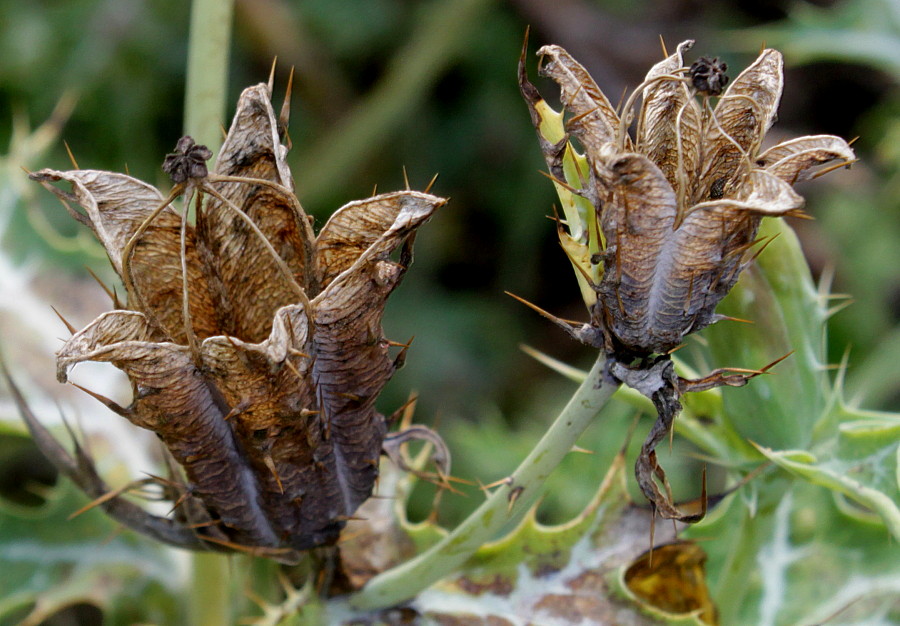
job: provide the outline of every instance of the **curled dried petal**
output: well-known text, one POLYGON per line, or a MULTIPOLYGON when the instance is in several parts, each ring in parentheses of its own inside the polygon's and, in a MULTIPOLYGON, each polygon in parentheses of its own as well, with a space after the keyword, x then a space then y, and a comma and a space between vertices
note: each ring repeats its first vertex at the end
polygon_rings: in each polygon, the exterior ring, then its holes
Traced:
MULTIPOLYGON (((185 342, 182 302, 182 272, 180 248, 181 218, 171 206, 167 206, 147 224, 135 245, 129 263, 124 262, 123 253, 131 238, 163 203, 164 199, 156 189, 132 177, 116 173, 93 170, 60 171, 44 169, 30 175, 31 179, 41 182, 64 202, 76 202, 86 211, 83 217, 102 243, 114 268, 126 284, 132 286, 135 291, 128 294, 130 308, 143 310, 160 330, 177 342, 185 342), (72 193, 65 192, 51 183, 64 180, 72 185, 72 193), (126 266, 130 267, 130 280, 125 280, 123 273, 126 266)), ((218 329, 214 308, 205 277, 200 267, 194 230, 189 224, 186 234, 186 245, 191 319, 194 331, 200 338, 216 334, 218 329)))
POLYGON ((700 202, 730 194, 733 186, 737 185, 743 175, 753 167, 753 158, 760 146, 766 132, 774 120, 783 87, 783 57, 777 50, 765 49, 755 62, 743 71, 728 88, 706 121, 703 158, 704 164, 694 191, 694 202, 700 202))
POLYGON ((814 178, 820 170, 819 166, 839 161, 847 165, 855 161, 855 154, 846 141, 841 138, 830 135, 817 135, 797 138, 772 147, 757 158, 757 164, 773 175, 790 184, 814 178))
POLYGON ((261 84, 243 91, 230 130, 216 163, 211 185, 225 201, 211 197, 197 220, 200 252, 208 273, 222 332, 252 342, 261 342, 268 336, 276 310, 300 300, 293 284, 306 289, 310 298, 317 290, 312 273, 314 239, 309 221, 293 194, 293 183, 285 160, 286 148, 280 142, 276 120, 266 85, 261 84), (256 232, 249 228, 239 211, 243 212, 255 225, 290 272, 291 276, 285 276, 271 252, 256 232), (245 180, 222 181, 223 176, 238 177, 245 180))
POLYGON ((537 54, 543 58, 540 74, 551 78, 559 84, 561 89, 561 100, 565 108, 573 117, 568 126, 590 154, 596 154, 604 143, 616 141, 620 117, 584 67, 572 58, 567 51, 555 45, 541 47, 537 54))
POLYGON ((688 40, 679 44, 676 53, 654 66, 647 75, 645 82, 659 78, 643 90, 643 102, 637 127, 637 144, 639 151, 648 156, 661 170, 675 191, 678 198, 679 212, 683 212, 687 195, 690 191, 700 159, 700 145, 701 111, 683 76, 676 74, 684 65, 683 54, 693 46, 693 40, 688 40))

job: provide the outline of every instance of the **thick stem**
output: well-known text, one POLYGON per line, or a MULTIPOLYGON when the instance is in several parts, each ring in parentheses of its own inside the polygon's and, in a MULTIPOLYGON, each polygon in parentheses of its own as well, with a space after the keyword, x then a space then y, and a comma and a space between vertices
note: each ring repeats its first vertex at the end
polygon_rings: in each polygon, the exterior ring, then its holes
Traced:
MULTIPOLYGON (((222 143, 221 130, 225 117, 228 69, 234 0, 194 0, 192 6, 185 101, 184 132, 194 138, 197 143, 204 144, 215 153, 222 143)), ((189 623, 195 626, 215 626, 232 623, 231 573, 228 559, 221 554, 197 553, 192 556, 192 579, 189 600, 189 623)))
POLYGON ((221 129, 225 119, 228 68, 234 4, 234 0, 194 0, 192 7, 189 43, 185 108, 184 133, 194 138, 197 143, 206 145, 215 153, 222 142, 221 129))
POLYGON ((192 578, 189 599, 189 625, 194 626, 216 626, 233 623, 230 607, 234 604, 231 595, 231 571, 228 557, 215 553, 195 553, 192 557, 192 578))
POLYGON ((560 414, 528 456, 503 485, 495 489, 485 502, 451 533, 430 549, 401 565, 376 576, 360 591, 350 598, 350 605, 360 609, 372 609, 391 606, 411 598, 435 582, 457 570, 483 544, 493 539, 502 528, 525 513, 551 472, 571 450, 577 440, 618 387, 618 383, 604 376, 606 357, 601 354, 586 378, 560 414))

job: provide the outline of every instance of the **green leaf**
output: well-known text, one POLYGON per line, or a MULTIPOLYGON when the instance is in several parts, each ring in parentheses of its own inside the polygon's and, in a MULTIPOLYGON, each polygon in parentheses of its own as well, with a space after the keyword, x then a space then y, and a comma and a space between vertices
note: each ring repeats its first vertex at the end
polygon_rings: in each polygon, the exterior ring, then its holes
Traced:
POLYGON ((3 592, 0 602, 0 620, 18 614, 22 624, 37 624, 65 606, 82 602, 93 604, 100 608, 110 623, 150 622, 176 623, 180 615, 178 566, 172 551, 158 544, 138 539, 131 532, 120 533, 116 525, 99 509, 92 509, 70 520, 69 516, 85 504, 85 498, 66 480, 43 494, 47 500, 41 507, 25 507, 0 499, 0 574, 3 592), (31 607, 26 618, 20 616, 25 607, 31 607))

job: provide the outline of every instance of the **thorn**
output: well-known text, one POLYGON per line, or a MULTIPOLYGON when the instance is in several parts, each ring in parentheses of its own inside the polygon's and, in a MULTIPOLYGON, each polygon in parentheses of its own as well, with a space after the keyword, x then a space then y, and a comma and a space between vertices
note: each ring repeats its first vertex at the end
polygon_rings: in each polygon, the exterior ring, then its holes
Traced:
POLYGON ((594 454, 594 451, 586 449, 576 445, 573 445, 571 449, 570 448, 570 452, 576 453, 580 453, 592 455, 594 454))
POLYGON ((67 328, 71 335, 74 335, 78 330, 68 322, 56 308, 51 305, 51 308, 58 317, 67 328))
POLYGON ((504 485, 509 485, 511 488, 514 483, 512 476, 508 476, 501 479, 486 485, 482 485, 479 487, 481 490, 486 492, 491 489, 497 487, 504 485))
POLYGON ((130 176, 130 171, 127 161, 124 165, 124 170, 126 175, 129 176, 130 176))
POLYGON ((63 141, 64 145, 69 158, 75 170, 79 170, 80 168, 67 141, 63 141))
POLYGON ((377 183, 373 186, 373 190, 371 196, 373 196, 373 197, 377 195, 377 183))
POLYGON ((415 337, 413 335, 407 343, 403 343, 397 342, 390 340, 385 340, 388 346, 397 347, 408 349, 411 345, 415 337))
POLYGON ((406 191, 410 191, 410 185, 407 172, 405 165, 402 168, 403 177, 406 191))
MULTIPOLYGON (((399 407, 388 416, 385 420, 387 424, 391 424, 401 418, 405 418, 408 408, 412 407, 414 409, 418 399, 418 395, 414 392, 411 392, 409 398, 399 407)), ((401 423, 400 430, 405 430, 411 423, 411 411, 410 414, 410 424, 406 424, 405 428, 401 423)))
MULTIPOLYGON (((192 495, 189 490, 185 489, 174 502, 172 506, 166 514, 166 517, 170 515, 180 506, 192 495)), ((207 526, 214 522, 206 522, 207 526)))
POLYGON ((294 348, 288 348, 288 353, 293 356, 298 357, 305 358, 309 359, 312 358, 309 354, 305 353, 294 348))
POLYGON ((360 517, 349 515, 340 515, 333 518, 337 521, 368 521, 368 518, 360 517))
POLYGON ((507 513, 509 514, 514 505, 524 491, 524 486, 520 485, 511 490, 508 496, 508 502, 507 513))
POLYGON ((668 351, 666 353, 667 355, 671 355, 685 347, 686 347, 687 343, 682 343, 672 348, 668 351))
POLYGON ((852 146, 860 137, 861 136, 857 136, 847 142, 849 146, 852 146))
POLYGON ((662 34, 659 34, 659 38, 662 49, 664 59, 665 58, 666 58, 670 55, 668 54, 664 39, 662 34))
POLYGON ((284 492, 284 489, 273 460, 270 454, 266 453, 264 457, 264 462, 266 466, 270 471, 275 479, 280 491, 283 496, 284 492))
POLYGON ((116 297, 114 292, 98 277, 90 267, 85 266, 85 268, 89 274, 101 287, 107 295, 111 300, 116 301, 116 297))
POLYGON ((275 71, 277 63, 277 54, 273 59, 267 84, 267 88, 269 97, 271 98, 274 88, 274 79, 275 71))
POLYGON ((557 317, 524 299, 508 291, 504 291, 504 293, 525 305, 544 317, 560 324, 560 322, 574 326, 581 326, 580 322, 565 319, 557 317))
POLYGON ((299 371, 289 360, 285 360, 284 362, 287 367, 293 372, 298 379, 302 380, 305 378, 304 377, 299 371))
POLYGON ((131 482, 121 487, 114 489, 103 494, 68 516, 66 520, 70 521, 84 513, 128 491, 133 488, 154 482, 153 479, 149 478, 131 482))
POLYGON ((844 309, 855 303, 855 299, 849 299, 842 302, 827 309, 825 313, 825 318, 830 320, 830 318, 844 309))
POLYGON ((435 173, 431 180, 429 182, 424 191, 424 193, 430 193, 432 188, 434 184, 437 180, 439 176, 439 173, 435 173))
POLYGON ((315 415, 317 415, 321 412, 317 410, 312 410, 304 408, 305 409, 301 409, 300 414, 301 417, 307 417, 315 415))
POLYGON ((749 320, 741 318, 734 317, 732 316, 722 315, 718 317, 718 321, 730 321, 749 324, 755 324, 754 320, 749 320))
POLYGON ((792 350, 791 351, 772 362, 761 369, 762 372, 765 373, 776 365, 792 355, 796 351, 792 350))
POLYGON ((283 132, 286 138, 289 121, 293 78, 294 74, 294 68, 292 65, 290 72, 285 96, 278 120, 279 130, 283 132))
POLYGON ((292 548, 261 548, 239 544, 223 539, 221 539, 208 535, 197 534, 198 538, 204 541, 227 547, 234 551, 243 552, 255 556, 272 557, 292 553, 292 548))
POLYGON ((749 261, 750 262, 755 261, 762 252, 781 234, 779 232, 773 236, 767 239, 753 255, 749 261))
POLYGON ((564 181, 560 180, 551 173, 543 170, 538 170, 538 173, 546 177, 556 184, 562 187, 568 191, 579 196, 582 190, 574 188, 564 181))
POLYGON ((68 383, 99 401, 112 411, 121 416, 126 418, 132 415, 132 411, 120 405, 114 401, 102 395, 69 380, 68 383))

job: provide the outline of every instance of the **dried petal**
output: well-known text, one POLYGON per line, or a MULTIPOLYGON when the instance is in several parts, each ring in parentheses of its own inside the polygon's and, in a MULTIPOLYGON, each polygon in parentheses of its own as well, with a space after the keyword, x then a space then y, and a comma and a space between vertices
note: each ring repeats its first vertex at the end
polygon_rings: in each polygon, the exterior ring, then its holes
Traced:
POLYGON ((701 111, 683 76, 675 73, 684 66, 683 53, 692 47, 694 40, 688 40, 679 44, 676 53, 654 66, 647 75, 645 82, 667 76, 673 78, 657 80, 643 90, 643 102, 637 128, 637 149, 650 158, 661 170, 675 191, 678 199, 679 213, 685 210, 685 197, 690 191, 700 158, 701 111))
POLYGON ((694 191, 694 203, 729 195, 742 176, 753 166, 755 156, 767 131, 775 117, 783 86, 783 57, 777 50, 765 49, 758 59, 737 77, 720 99, 713 113, 706 121, 703 156, 703 168, 694 191))
POLYGON ((569 124, 572 132, 579 140, 588 154, 597 154, 604 143, 616 141, 620 119, 614 109, 585 68, 572 58, 569 53, 559 46, 552 45, 542 47, 537 54, 543 57, 543 63, 539 71, 540 74, 551 78, 559 84, 561 89, 561 101, 565 108, 573 117, 569 124))
POLYGON ((212 276, 211 282, 222 329, 227 334, 252 342, 263 341, 269 334, 275 313, 280 307, 298 302, 299 298, 289 279, 282 274, 270 251, 234 208, 240 209, 253 221, 289 269, 295 282, 313 294, 317 289, 310 274, 314 240, 309 220, 293 195, 293 183, 285 158, 287 148, 280 143, 276 121, 266 85, 261 84, 243 91, 230 130, 216 163, 215 175, 241 177, 268 181, 271 185, 213 181, 212 185, 228 202, 210 197, 204 211, 197 216, 199 243, 203 260, 212 276))
POLYGON ((855 161, 855 154, 846 141, 841 138, 830 135, 817 135, 797 138, 772 147, 757 158, 757 164, 787 183, 792 184, 813 178, 821 171, 817 167, 838 159, 847 165, 855 161))
POLYGON ((612 201, 605 204, 601 225, 608 247, 605 272, 601 283, 599 304, 605 311, 601 318, 621 345, 630 347, 654 345, 661 340, 654 335, 677 333, 680 342, 680 333, 670 322, 662 329, 651 329, 662 292, 663 277, 672 262, 671 250, 667 247, 673 231, 677 210, 675 194, 660 169, 644 156, 635 154, 625 154, 612 163, 606 176, 613 194, 612 201))
MULTIPOLYGON (((32 179, 41 182, 64 202, 73 201, 85 209, 87 221, 105 248, 115 271, 129 284, 123 275, 123 252, 131 237, 164 201, 160 193, 151 186, 127 175, 93 170, 78 170, 66 172, 44 169, 29 175, 32 179), (65 192, 50 183, 64 180, 72 185, 72 193, 65 192)), ((130 308, 144 311, 158 329, 163 331, 174 341, 182 343, 186 340, 182 310, 182 270, 180 252, 181 217, 168 205, 147 226, 134 248, 130 261, 130 282, 134 290, 128 294, 130 308)), ((202 273, 195 244, 195 230, 188 224, 186 235, 186 244, 191 322, 196 335, 203 337, 216 334, 218 330, 214 308, 205 277, 202 273)))
POLYGON ((192 361, 187 348, 170 343, 156 343, 140 339, 152 336, 152 328, 141 313, 114 311, 103 315, 71 338, 58 353, 59 377, 64 380, 69 366, 82 361, 109 361, 124 371, 132 382, 135 396, 129 410, 132 422, 157 433, 177 461, 181 464, 212 515, 233 532, 233 539, 242 544, 277 547, 280 542, 260 506, 259 487, 223 416, 228 412, 192 361))
MULTIPOLYGON (((336 276, 353 265, 366 250, 382 237, 389 235, 394 242, 429 218, 433 211, 445 203, 443 199, 417 192, 407 191, 384 194, 347 204, 336 212, 320 231, 316 246, 318 283, 325 289, 336 276)), ((388 243, 389 248, 396 243, 388 243)))

